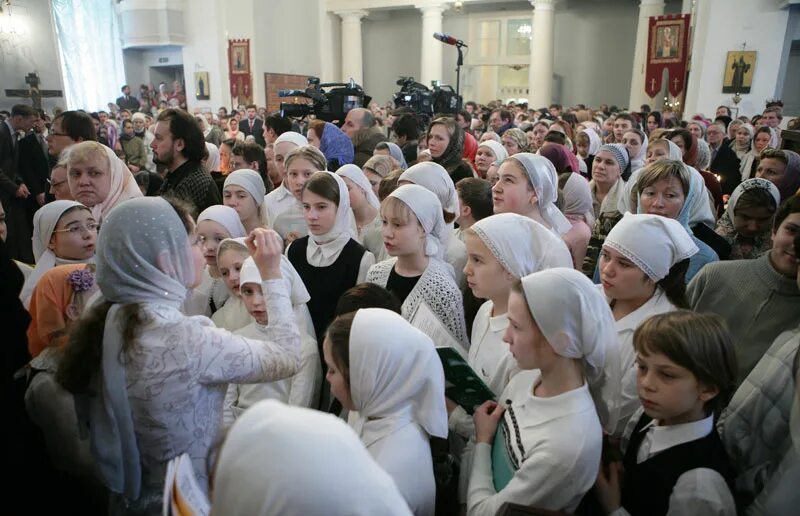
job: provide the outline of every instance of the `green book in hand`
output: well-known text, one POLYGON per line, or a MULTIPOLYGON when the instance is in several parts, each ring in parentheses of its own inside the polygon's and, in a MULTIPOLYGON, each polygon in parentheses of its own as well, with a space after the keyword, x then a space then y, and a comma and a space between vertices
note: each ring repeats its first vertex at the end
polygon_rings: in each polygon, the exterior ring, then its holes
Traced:
POLYGON ((491 389, 481 379, 457 350, 451 347, 437 347, 436 349, 443 366, 446 381, 445 396, 459 405, 469 414, 473 414, 475 408, 488 400, 495 400, 496 397, 491 389))

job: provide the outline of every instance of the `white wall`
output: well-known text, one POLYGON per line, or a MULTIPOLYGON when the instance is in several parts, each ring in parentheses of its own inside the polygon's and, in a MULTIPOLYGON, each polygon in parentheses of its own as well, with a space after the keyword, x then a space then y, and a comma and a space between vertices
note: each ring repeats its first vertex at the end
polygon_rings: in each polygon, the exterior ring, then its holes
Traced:
POLYGON ((375 13, 362 20, 362 36, 364 83, 365 92, 377 102, 383 104, 392 98, 393 94, 399 90, 396 82, 399 76, 412 76, 419 81, 421 70, 420 64, 421 54, 421 12, 416 9, 404 9, 381 13, 375 13))
MULTIPOLYGON (((58 57, 58 53, 48 0, 15 0, 12 5, 12 17, 24 25, 25 31, 22 36, 10 41, 4 36, 0 36, 3 41, 0 45, 0 108, 8 109, 14 104, 20 103, 31 104, 30 100, 5 96, 5 89, 26 89, 25 76, 31 72, 36 72, 40 77, 40 89, 63 90, 63 84, 58 57)), ((55 106, 65 107, 64 98, 42 98, 42 107, 50 113, 55 106)))
MULTIPOLYGON (((225 28, 225 10, 219 0, 193 0, 184 11, 187 43, 182 50, 186 88, 187 104, 190 111, 196 107, 211 109, 215 112, 221 106, 230 107, 231 99, 228 78, 227 47, 227 36, 225 28), (208 71, 210 100, 204 101, 195 100, 194 71, 208 71)), ((231 2, 231 10, 240 2, 231 2)))
POLYGON ((766 100, 774 97, 781 86, 778 82, 781 58, 789 14, 788 9, 780 9, 778 0, 705 0, 698 3, 695 38, 692 50, 693 62, 688 84, 688 92, 685 104, 684 116, 688 118, 697 112, 711 117, 719 105, 733 105, 730 94, 722 94, 723 75, 728 51, 740 49, 743 42, 747 43, 746 50, 758 51, 751 90, 749 94, 744 95, 739 107, 739 114, 751 116, 762 111, 766 100))

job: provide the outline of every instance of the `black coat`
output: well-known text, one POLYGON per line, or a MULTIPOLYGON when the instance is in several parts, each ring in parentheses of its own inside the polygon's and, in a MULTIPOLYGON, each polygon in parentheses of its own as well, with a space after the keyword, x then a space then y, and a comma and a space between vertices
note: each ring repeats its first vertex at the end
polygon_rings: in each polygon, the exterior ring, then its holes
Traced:
POLYGON ((126 100, 125 96, 121 96, 116 99, 117 106, 121 109, 127 109, 131 111, 136 111, 140 108, 140 104, 138 99, 133 96, 129 96, 126 100))
POLYGON ((7 232, 7 247, 9 255, 14 259, 30 264, 34 262, 32 250, 31 236, 26 209, 27 199, 16 198, 16 193, 23 179, 19 174, 19 142, 14 146, 14 136, 6 123, 3 120, 0 124, 0 199, 6 212, 7 232))
POLYGON ((730 146, 730 140, 726 138, 720 146, 715 157, 711 162, 709 169, 712 173, 722 175, 722 180, 720 184, 723 194, 731 194, 741 181, 740 165, 740 161, 735 152, 730 146))
POLYGON ((239 122, 239 130, 243 133, 245 137, 252 135, 254 136, 256 142, 263 147, 267 146, 263 136, 263 123, 261 119, 257 118, 254 119, 253 128, 254 129, 250 130, 249 119, 245 118, 239 122))

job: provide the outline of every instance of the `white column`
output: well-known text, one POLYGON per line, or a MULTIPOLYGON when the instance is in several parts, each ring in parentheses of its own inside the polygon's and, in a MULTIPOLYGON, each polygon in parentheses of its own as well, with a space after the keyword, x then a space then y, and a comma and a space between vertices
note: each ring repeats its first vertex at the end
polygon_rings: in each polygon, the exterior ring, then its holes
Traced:
POLYGON ((529 107, 536 109, 549 106, 552 101, 553 67, 554 59, 554 6, 555 0, 531 0, 531 4, 534 6, 531 48, 531 65, 529 71, 529 107))
POLYGON ((415 6, 422 12, 422 34, 421 57, 421 69, 419 82, 427 86, 431 86, 431 81, 436 80, 441 80, 443 73, 443 51, 444 43, 434 39, 433 34, 436 32, 442 32, 442 14, 444 10, 444 6, 440 4, 433 4, 429 5, 419 5, 415 6))
POLYGON ((649 18, 653 16, 664 15, 664 0, 641 0, 639 10, 639 16, 637 33, 635 47, 633 70, 631 81, 631 89, 629 99, 629 106, 630 110, 638 112, 641 105, 646 103, 652 104, 652 100, 645 91, 645 83, 644 85, 647 54, 648 35, 649 27, 649 18))
POLYGON ((363 68, 362 47, 361 18, 367 16, 369 12, 362 10, 354 10, 335 13, 342 18, 342 82, 347 82, 351 78, 358 84, 363 86, 363 68))

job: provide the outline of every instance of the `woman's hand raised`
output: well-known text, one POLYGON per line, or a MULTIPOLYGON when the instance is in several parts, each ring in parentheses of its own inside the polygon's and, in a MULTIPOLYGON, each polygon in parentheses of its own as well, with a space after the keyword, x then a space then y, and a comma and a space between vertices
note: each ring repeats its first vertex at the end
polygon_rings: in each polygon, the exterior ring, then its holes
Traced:
POLYGON ((281 275, 280 266, 283 247, 282 239, 275 231, 261 228, 255 228, 247 237, 245 240, 246 245, 258 268, 260 274, 263 280, 280 279, 281 275))

